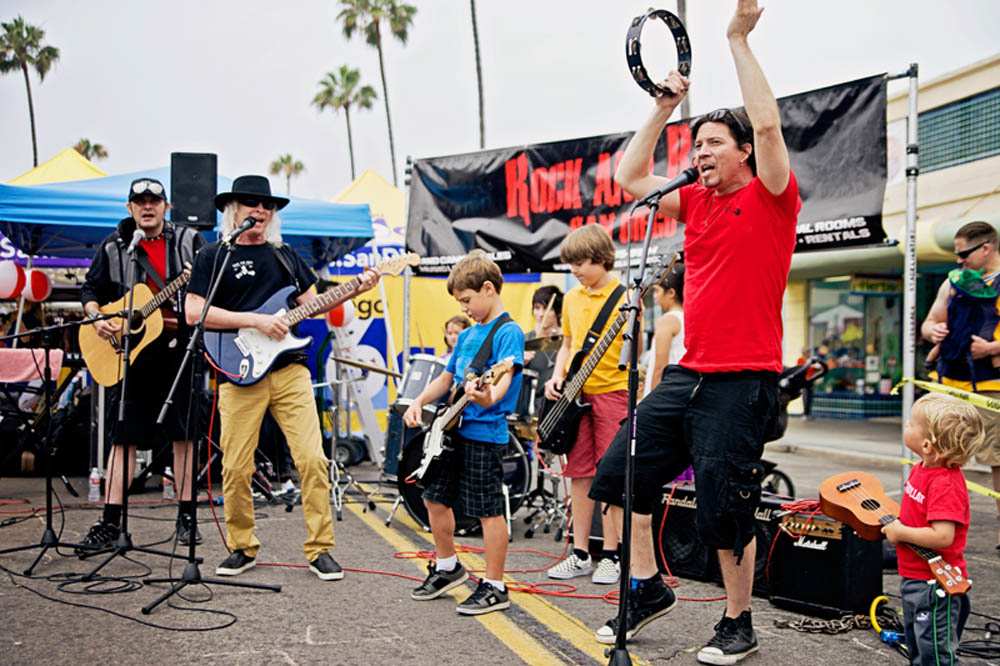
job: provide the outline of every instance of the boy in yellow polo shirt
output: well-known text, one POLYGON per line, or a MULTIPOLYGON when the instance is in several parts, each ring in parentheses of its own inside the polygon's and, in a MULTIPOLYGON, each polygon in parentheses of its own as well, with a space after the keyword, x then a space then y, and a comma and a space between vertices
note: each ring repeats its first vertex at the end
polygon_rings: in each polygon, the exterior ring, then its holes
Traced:
MULTIPOLYGON (((616 516, 622 509, 613 506, 602 518, 604 544, 601 558, 595 568, 588 551, 588 546, 595 503, 588 495, 598 462, 608 448, 627 412, 627 375, 617 367, 623 342, 620 334, 610 346, 584 385, 582 399, 592 407, 582 418, 575 444, 568 454, 562 475, 570 479, 571 504, 573 519, 573 552, 565 559, 548 570, 548 577, 556 579, 567 579, 592 574, 593 583, 612 584, 617 583, 620 573, 618 554, 620 520, 616 516)), ((562 312, 563 342, 556 359, 552 377, 545 385, 545 395, 551 400, 558 399, 570 362, 583 345, 586 336, 606 302, 621 283, 610 272, 614 267, 615 250, 608 232, 600 225, 586 225, 565 238, 560 248, 561 261, 570 265, 572 273, 580 283, 565 295, 562 312)), ((601 332, 602 337, 618 314, 618 307, 626 296, 623 291, 601 332)))

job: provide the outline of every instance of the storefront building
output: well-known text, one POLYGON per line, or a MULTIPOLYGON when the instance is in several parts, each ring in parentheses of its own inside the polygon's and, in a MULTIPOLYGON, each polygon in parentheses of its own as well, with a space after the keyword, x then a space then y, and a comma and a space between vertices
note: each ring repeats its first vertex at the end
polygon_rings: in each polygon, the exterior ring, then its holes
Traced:
MULTIPOLYGON (((882 219, 887 236, 901 242, 869 248, 795 254, 784 304, 784 364, 794 365, 800 358, 818 354, 831 368, 816 384, 810 409, 813 416, 835 418, 899 417, 902 400, 889 392, 902 376, 903 301, 903 239, 905 226, 905 150, 908 97, 905 89, 888 97, 888 180, 882 219)), ((1000 84, 1000 54, 919 85, 919 158, 917 244, 917 325, 922 322, 947 271, 955 266, 952 241, 955 231, 967 222, 983 220, 1000 229, 1000 84)), ((916 366, 918 375, 925 374, 922 363, 929 347, 918 339, 916 366)), ((789 410, 802 413, 801 400, 789 410)))

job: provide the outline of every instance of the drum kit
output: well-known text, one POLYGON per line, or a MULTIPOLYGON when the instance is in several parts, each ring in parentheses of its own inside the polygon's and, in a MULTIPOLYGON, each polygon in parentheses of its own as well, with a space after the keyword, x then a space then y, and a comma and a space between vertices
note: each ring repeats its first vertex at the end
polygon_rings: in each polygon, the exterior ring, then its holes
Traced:
MULTIPOLYGON (((540 525, 548 532, 554 527, 560 537, 565 526, 566 515, 562 500, 558 496, 558 484, 549 471, 550 466, 540 459, 534 445, 538 417, 536 413, 537 396, 540 389, 538 372, 523 368, 521 389, 513 412, 507 418, 510 438, 503 454, 503 489, 505 494, 508 528, 510 533, 511 518, 522 506, 532 511, 525 522, 530 525, 529 536, 540 525)), ((423 451, 424 430, 405 427, 401 417, 421 392, 446 369, 446 360, 429 354, 413 354, 399 385, 396 401, 390 406, 383 469, 384 480, 397 485, 398 496, 385 523, 389 525, 398 506, 402 504, 410 516, 425 529, 429 531, 429 524, 420 486, 406 479, 419 465, 423 451)), ((551 351, 559 348, 561 335, 528 340, 526 351, 551 351)), ((456 511, 456 533, 462 535, 474 533, 479 529, 479 522, 456 511)), ((428 427, 436 416, 440 404, 423 406, 423 425, 428 427)))

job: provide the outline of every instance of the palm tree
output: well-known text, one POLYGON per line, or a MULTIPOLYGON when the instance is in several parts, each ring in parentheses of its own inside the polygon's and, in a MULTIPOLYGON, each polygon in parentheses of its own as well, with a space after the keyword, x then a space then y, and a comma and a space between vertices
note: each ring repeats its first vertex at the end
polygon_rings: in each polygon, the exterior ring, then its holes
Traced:
POLYGON ((290 182, 293 177, 298 175, 306 169, 301 161, 295 160, 291 154, 285 154, 280 156, 270 164, 270 175, 284 175, 286 182, 286 196, 290 196, 290 182))
POLYGON ((96 143, 92 143, 88 138, 81 138, 73 148, 85 158, 92 161, 108 158, 107 150, 102 144, 96 143))
POLYGON ((408 37, 408 30, 412 24, 417 8, 397 0, 339 0, 342 8, 337 18, 342 22, 344 35, 349 39, 357 29, 364 32, 366 42, 377 49, 385 105, 394 185, 398 185, 396 165, 395 149, 385 71, 382 43, 382 25, 387 22, 391 34, 405 44, 408 37))
POLYGON ((45 32, 41 28, 27 24, 22 17, 19 16, 12 21, 0 23, 3 32, 0 36, 0 75, 19 70, 23 73, 27 91, 33 153, 33 165, 38 167, 38 155, 35 119, 29 74, 29 66, 35 70, 41 82, 59 57, 59 48, 41 45, 45 32))
POLYGON ((340 109, 344 110, 346 119, 352 180, 356 178, 350 111, 352 106, 367 109, 372 108, 373 102, 377 97, 376 93, 372 87, 368 85, 358 87, 360 82, 360 71, 342 64, 337 72, 328 72, 319 83, 319 90, 312 101, 321 113, 325 108, 331 108, 335 112, 340 109))
POLYGON ((481 150, 485 147, 484 101, 482 71, 476 13, 476 5, 475 0, 470 0, 472 25, 473 36, 474 40, 475 58, 478 89, 479 117, 479 146, 481 150))

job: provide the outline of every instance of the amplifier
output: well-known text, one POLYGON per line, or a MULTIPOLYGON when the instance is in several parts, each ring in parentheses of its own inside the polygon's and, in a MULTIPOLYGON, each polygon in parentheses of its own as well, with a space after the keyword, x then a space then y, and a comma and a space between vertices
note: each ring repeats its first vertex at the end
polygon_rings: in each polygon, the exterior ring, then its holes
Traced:
POLYGON ((770 600, 774 605, 801 613, 823 617, 837 617, 846 613, 867 613, 872 600, 882 594, 882 545, 880 541, 864 541, 851 528, 822 514, 811 518, 805 514, 789 514, 780 519, 781 531, 771 557, 770 576, 770 600))
MULTIPOLYGON (((666 573, 668 565, 672 575, 695 580, 723 582, 716 552, 707 548, 698 534, 695 518, 697 503, 694 486, 678 486, 671 495, 670 485, 664 487, 661 500, 654 509, 653 522, 654 543, 658 544, 656 555, 661 572, 666 573), (662 518, 665 508, 667 513, 665 525, 662 518), (660 534, 661 523, 664 529, 660 534)), ((756 554, 753 594, 763 597, 769 596, 769 580, 766 573, 768 550, 777 532, 782 500, 765 496, 755 512, 756 554)))

